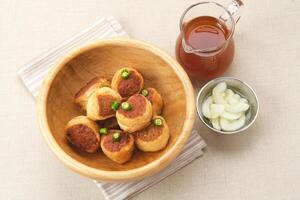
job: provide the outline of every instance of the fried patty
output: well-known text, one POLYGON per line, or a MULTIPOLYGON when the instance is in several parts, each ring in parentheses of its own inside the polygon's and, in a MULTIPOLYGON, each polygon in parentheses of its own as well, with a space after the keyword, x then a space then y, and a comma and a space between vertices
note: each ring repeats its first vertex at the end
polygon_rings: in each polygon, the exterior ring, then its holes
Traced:
POLYGON ((135 71, 131 71, 129 78, 125 80, 124 79, 120 80, 118 87, 118 91, 120 95, 124 98, 127 98, 139 92, 141 88, 141 85, 142 81, 140 77, 135 71))
POLYGON ((116 100, 115 98, 109 95, 99 95, 98 97, 99 113, 100 116, 108 116, 114 114, 115 112, 111 107, 112 103, 116 100))
POLYGON ((110 131, 108 135, 104 136, 102 140, 103 140, 103 144, 106 150, 110 151, 111 152, 115 152, 119 151, 125 146, 129 143, 130 138, 129 137, 126 133, 122 132, 119 132, 121 135, 122 136, 120 141, 118 142, 113 141, 112 135, 117 131, 110 131))
POLYGON ((81 124, 77 124, 70 127, 66 130, 66 136, 68 141, 74 146, 80 150, 83 151, 87 152, 92 153, 96 152, 99 147, 99 141, 95 134, 97 134, 89 127, 85 125, 81 124))
POLYGON ((119 109, 118 112, 124 116, 128 118, 134 118, 143 115, 146 109, 146 100, 144 96, 136 94, 129 98, 127 102, 131 105, 131 110, 127 111, 123 110, 124 109, 119 109))
POLYGON ((134 136, 137 140, 138 139, 145 141, 152 141, 156 139, 162 134, 163 126, 156 126, 152 124, 151 125, 144 129, 140 131, 135 132, 134 136))

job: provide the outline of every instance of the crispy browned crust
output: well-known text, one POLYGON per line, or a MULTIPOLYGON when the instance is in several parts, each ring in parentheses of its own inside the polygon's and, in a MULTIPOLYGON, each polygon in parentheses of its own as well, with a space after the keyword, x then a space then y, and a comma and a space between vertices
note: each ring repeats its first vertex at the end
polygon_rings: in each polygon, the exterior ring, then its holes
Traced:
POLYGON ((137 72, 133 71, 132 71, 128 79, 124 80, 125 79, 121 79, 118 85, 118 91, 120 95, 124 98, 127 98, 135 94, 139 93, 139 92, 141 89, 141 85, 142 81, 141 76, 139 76, 137 72))
POLYGON ((103 146, 106 150, 111 152, 115 152, 119 151, 130 142, 130 139, 129 134, 121 131, 110 130, 108 135, 106 135, 102 137, 103 141, 103 146), (116 133, 114 132, 118 132, 120 133, 122 138, 121 139, 119 142, 114 142, 112 138, 113 133, 116 133))
POLYGON ((133 133, 135 139, 135 143, 138 149, 139 149, 146 152, 153 152, 161 150, 166 147, 167 144, 170 136, 169 129, 167 124, 163 117, 159 116, 155 116, 154 119, 159 118, 163 120, 163 122, 162 126, 156 126, 152 124, 145 129, 142 130, 137 132, 133 133))
POLYGON ((102 136, 101 139, 101 147, 103 152, 107 157, 116 162, 120 164, 127 163, 125 162, 129 161, 132 156, 134 148, 134 139, 132 135, 121 131, 119 130, 110 130, 108 135, 102 136), (121 133, 122 137, 121 141, 117 142, 112 141, 112 136, 114 132, 118 132, 121 133))
POLYGON ((93 121, 89 119, 85 116, 78 116, 73 118, 72 118, 65 127, 66 137, 70 144, 77 149, 85 152, 92 153, 96 152, 99 149, 100 145, 100 137, 98 133, 98 125, 93 121))
POLYGON ((90 128, 85 125, 81 124, 76 124, 78 125, 74 125, 68 128, 66 132, 66 136, 69 142, 78 149, 89 153, 93 153, 97 151, 99 147, 99 141, 95 135, 94 131, 90 128))
POLYGON ((87 115, 90 119, 94 120, 94 121, 107 119, 112 117, 115 116, 115 112, 112 108, 111 106, 114 101, 121 102, 121 96, 114 90, 110 88, 106 87, 101 87, 103 88, 97 88, 90 97, 89 97, 86 105, 87 115))
POLYGON ((126 101, 131 105, 131 110, 127 111, 126 111, 121 108, 119 109, 119 113, 128 118, 134 118, 143 115, 146 109, 146 100, 144 96, 137 94, 136 94, 132 96, 126 101))
POLYGON ((105 87, 110 87, 110 82, 106 79, 102 77, 96 77, 86 83, 86 85, 81 88, 75 95, 74 100, 76 104, 80 105, 83 110, 85 110, 88 99, 96 89, 102 87, 107 86, 105 87))
POLYGON ((135 131, 134 136, 137 140, 138 139, 145 141, 152 141, 158 138, 162 133, 163 127, 155 126, 152 124, 150 125, 144 129, 136 132, 135 131))
POLYGON ((144 86, 144 81, 143 77, 140 72, 133 68, 126 67, 126 68, 122 68, 117 71, 114 75, 112 79, 111 87, 115 90, 119 92, 123 99, 126 99, 135 94, 137 94, 141 91, 144 86), (122 71, 125 69, 127 69, 130 73, 129 78, 125 80, 121 77, 122 71))
POLYGON ((157 91, 156 89, 152 88, 147 88, 148 92, 148 95, 145 97, 151 102, 153 111, 153 115, 160 115, 162 111, 163 107, 163 101, 161 96, 157 91))
POLYGON ((142 129, 146 127, 150 124, 152 117, 152 107, 150 101, 145 98, 144 96, 137 94, 128 99, 128 101, 131 105, 132 106, 131 110, 127 111, 122 110, 122 108, 118 109, 116 113, 116 117, 119 125, 121 129, 127 132, 131 133, 142 129))

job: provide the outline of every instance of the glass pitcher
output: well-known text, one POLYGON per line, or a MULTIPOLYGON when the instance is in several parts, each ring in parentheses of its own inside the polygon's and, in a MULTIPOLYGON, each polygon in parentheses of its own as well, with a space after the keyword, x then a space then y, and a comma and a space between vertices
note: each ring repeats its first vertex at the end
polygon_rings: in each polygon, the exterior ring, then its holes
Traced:
POLYGON ((221 75, 228 69, 234 57, 235 47, 232 36, 233 36, 236 24, 240 18, 240 9, 243 5, 242 0, 233 0, 228 6, 227 8, 220 4, 212 1, 201 2, 192 5, 185 10, 180 20, 180 34, 178 37, 176 45, 176 57, 177 59, 185 69, 190 76, 204 81, 212 79, 221 75))

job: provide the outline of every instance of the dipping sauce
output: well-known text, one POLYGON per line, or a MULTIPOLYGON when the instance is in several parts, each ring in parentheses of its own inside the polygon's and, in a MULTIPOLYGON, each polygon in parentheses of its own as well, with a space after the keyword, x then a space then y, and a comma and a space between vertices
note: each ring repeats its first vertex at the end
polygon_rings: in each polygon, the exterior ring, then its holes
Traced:
POLYGON ((225 24, 218 19, 213 17, 207 16, 202 16, 193 19, 185 24, 184 24, 182 28, 182 32, 177 40, 176 49, 176 55, 177 59, 187 72, 191 76, 201 80, 209 80, 219 76, 223 74, 232 62, 234 55, 234 43, 230 36, 231 32, 227 28, 225 24), (183 38, 186 44, 186 45, 196 50, 200 50, 205 51, 200 53, 188 52, 184 49, 183 45, 183 38))

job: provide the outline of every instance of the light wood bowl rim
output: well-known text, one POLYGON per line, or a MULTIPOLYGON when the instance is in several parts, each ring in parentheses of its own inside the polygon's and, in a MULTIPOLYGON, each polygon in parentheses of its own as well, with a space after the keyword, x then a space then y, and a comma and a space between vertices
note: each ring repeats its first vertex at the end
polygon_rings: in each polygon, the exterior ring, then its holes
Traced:
POLYGON ((148 43, 132 39, 107 39, 94 42, 77 49, 68 54, 58 62, 48 74, 43 83, 38 97, 37 108, 38 121, 41 132, 47 144, 53 152, 67 167, 80 174, 97 180, 112 182, 124 182, 141 179, 147 176, 149 176, 160 171, 166 167, 170 162, 174 160, 181 151, 189 136, 192 130, 195 118, 195 112, 194 91, 191 82, 183 68, 175 60, 160 49, 149 44, 148 43), (175 144, 164 154, 156 160, 141 167, 134 169, 123 171, 107 171, 93 168, 81 163, 70 156, 59 146, 52 134, 47 120, 46 105, 50 87, 57 74, 65 65, 69 61, 80 54, 91 49, 112 44, 115 45, 125 45, 144 49, 153 53, 159 56, 169 64, 182 82, 186 97, 186 116, 182 130, 175 144))

